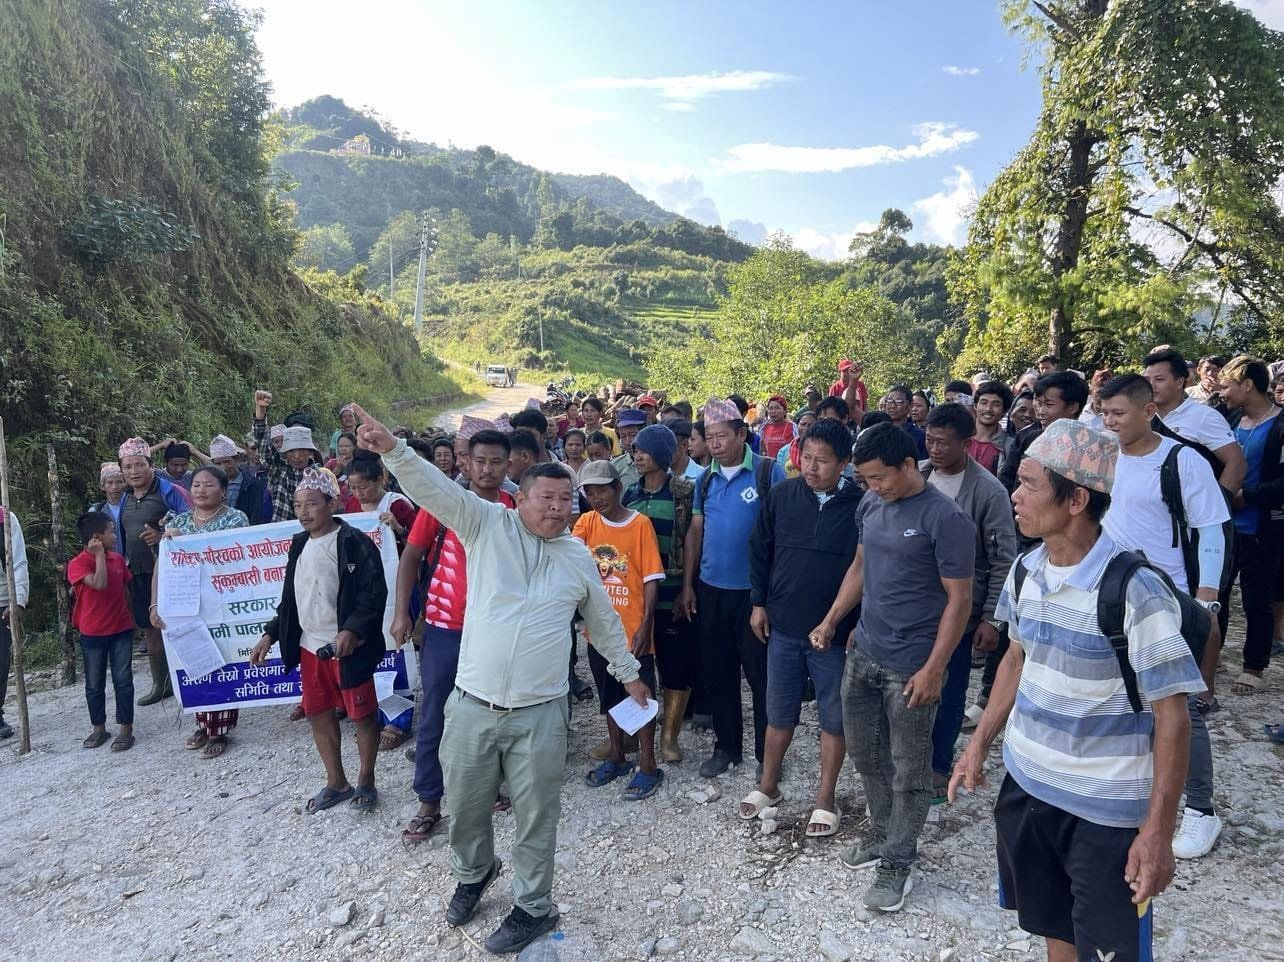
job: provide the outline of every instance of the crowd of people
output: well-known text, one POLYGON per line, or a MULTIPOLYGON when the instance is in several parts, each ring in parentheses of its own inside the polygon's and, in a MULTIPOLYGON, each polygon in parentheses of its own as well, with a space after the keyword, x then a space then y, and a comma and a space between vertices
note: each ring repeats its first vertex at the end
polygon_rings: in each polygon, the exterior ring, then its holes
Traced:
MULTIPOLYGON (((745 762, 743 688, 748 690, 757 786, 735 805, 740 819, 768 817, 783 801, 780 772, 806 702, 816 702, 820 753, 805 836, 823 840, 841 829, 838 776, 847 759, 861 780, 868 827, 835 857, 850 870, 870 870, 865 906, 888 913, 904 906, 929 809, 983 783, 987 751, 1001 734, 1006 772, 995 809, 1001 899, 1028 932, 1047 938, 1049 960, 1150 958, 1151 900, 1171 882, 1175 859, 1206 856, 1221 833, 1207 715, 1222 709, 1214 688, 1236 582, 1246 632, 1232 695, 1262 693, 1284 607, 1284 420, 1279 417, 1284 380, 1254 356, 1187 358, 1160 346, 1127 373, 1079 374, 1047 355, 1009 385, 982 372, 934 391, 897 385, 872 399, 858 363, 844 359, 826 392, 809 386, 795 411, 783 393, 753 402, 733 394, 694 405, 645 391, 552 396, 491 422, 466 416, 455 433, 388 428, 351 403, 326 443, 306 412, 269 424, 273 395, 256 390, 243 439, 124 441, 98 477, 103 497, 76 521, 83 549, 66 568, 83 650, 91 748, 135 745, 132 655, 140 632, 153 684, 140 706, 173 696, 157 596, 158 547, 165 538, 297 519, 278 607, 249 661, 298 667, 303 695, 291 718, 308 719, 327 780, 305 810, 377 806, 376 756, 409 740, 419 807, 402 838, 421 843, 447 821, 456 889, 446 913, 451 926, 466 923, 503 867, 494 847, 491 812, 511 806, 517 827, 510 861, 515 905, 485 947, 514 953, 554 926, 553 859, 571 707, 596 697, 603 737, 585 764, 584 783, 641 803, 663 789, 666 767, 684 761, 683 729, 711 730, 714 746, 697 771, 712 779, 745 762), (413 709, 389 718, 380 710, 372 676, 385 654, 384 608, 393 599, 392 643, 418 649, 419 687, 413 709), (392 584, 372 543, 343 517, 375 511, 395 540, 399 558, 392 584), (350 781, 340 753, 344 718, 354 726, 360 766, 350 781), (643 721, 631 732, 609 710, 632 700, 643 721), (107 731, 106 678, 110 668, 117 733, 107 731), (577 640, 585 641, 591 686, 578 668, 577 640)), ((9 624, 29 603, 27 561, 19 518, 0 514, 13 539, 0 562, 14 576, 15 597, 0 578, 0 667, 8 684, 9 624)), ((226 752, 238 711, 199 712, 185 747, 213 760, 226 752)))

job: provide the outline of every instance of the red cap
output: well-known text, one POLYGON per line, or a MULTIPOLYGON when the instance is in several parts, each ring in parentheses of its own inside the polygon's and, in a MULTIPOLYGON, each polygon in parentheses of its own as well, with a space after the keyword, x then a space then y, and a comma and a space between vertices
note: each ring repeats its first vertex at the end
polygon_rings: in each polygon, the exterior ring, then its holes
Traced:
POLYGON ((838 371, 843 372, 852 369, 855 365, 850 359, 843 359, 838 364, 838 371))
POLYGON ((649 395, 644 395, 638 399, 637 403, 638 407, 648 404, 658 409, 658 401, 653 397, 649 395))
POLYGON ((788 409, 788 401, 783 395, 777 394, 772 396, 768 399, 768 403, 774 401, 779 403, 784 408, 788 409))

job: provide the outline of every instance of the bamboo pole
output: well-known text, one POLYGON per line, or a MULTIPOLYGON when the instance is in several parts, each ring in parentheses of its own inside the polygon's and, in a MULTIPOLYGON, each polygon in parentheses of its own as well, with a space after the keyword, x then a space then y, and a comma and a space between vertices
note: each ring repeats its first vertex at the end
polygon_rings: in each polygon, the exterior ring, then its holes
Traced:
MULTIPOLYGON (((12 669, 15 681, 20 733, 18 755, 25 755, 31 751, 29 720, 26 690, 21 618, 14 618, 11 611, 10 624, 12 647, 12 669)), ((4 419, 0 416, 0 505, 7 519, 11 513, 8 477, 8 465, 4 419)), ((13 527, 7 522, 3 527, 6 545, 6 558, 10 561, 5 566, 5 575, 11 608, 16 604, 16 585, 13 573, 13 527)))
POLYGON ((63 686, 75 684, 77 674, 77 651, 69 629, 69 607, 65 576, 67 560, 63 542, 62 500, 58 467, 54 444, 47 443, 48 473, 51 509, 51 532, 50 539, 55 567, 59 577, 56 593, 58 624, 58 636, 64 659, 61 680, 63 686))

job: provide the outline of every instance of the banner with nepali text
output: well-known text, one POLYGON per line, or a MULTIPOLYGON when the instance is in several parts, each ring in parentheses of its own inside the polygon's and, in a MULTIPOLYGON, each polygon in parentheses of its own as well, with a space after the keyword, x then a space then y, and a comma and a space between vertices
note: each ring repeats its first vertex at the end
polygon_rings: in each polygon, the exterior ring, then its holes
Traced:
MULTIPOLYGON (((302 694, 298 669, 285 671, 276 645, 264 666, 249 666, 249 655, 262 636, 264 625, 273 618, 282 592, 291 540, 302 528, 296 520, 164 539, 159 546, 157 604, 167 626, 163 632, 174 689, 186 713, 299 702, 302 694)), ((396 674, 394 689, 401 691, 413 687, 401 652, 395 652, 389 629, 394 615, 397 556, 395 538, 375 511, 342 516, 345 522, 368 535, 379 550, 389 591, 383 626, 388 655, 376 671, 396 674)))

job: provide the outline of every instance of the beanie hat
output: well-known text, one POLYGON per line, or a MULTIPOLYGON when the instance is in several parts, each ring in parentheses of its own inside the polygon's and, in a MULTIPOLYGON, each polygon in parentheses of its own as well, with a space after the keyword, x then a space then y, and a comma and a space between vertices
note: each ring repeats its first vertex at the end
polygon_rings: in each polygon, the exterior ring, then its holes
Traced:
POLYGON ((670 428, 662 424, 656 424, 643 428, 633 441, 633 446, 649 455, 659 467, 666 470, 670 468, 677 445, 677 437, 670 428))

